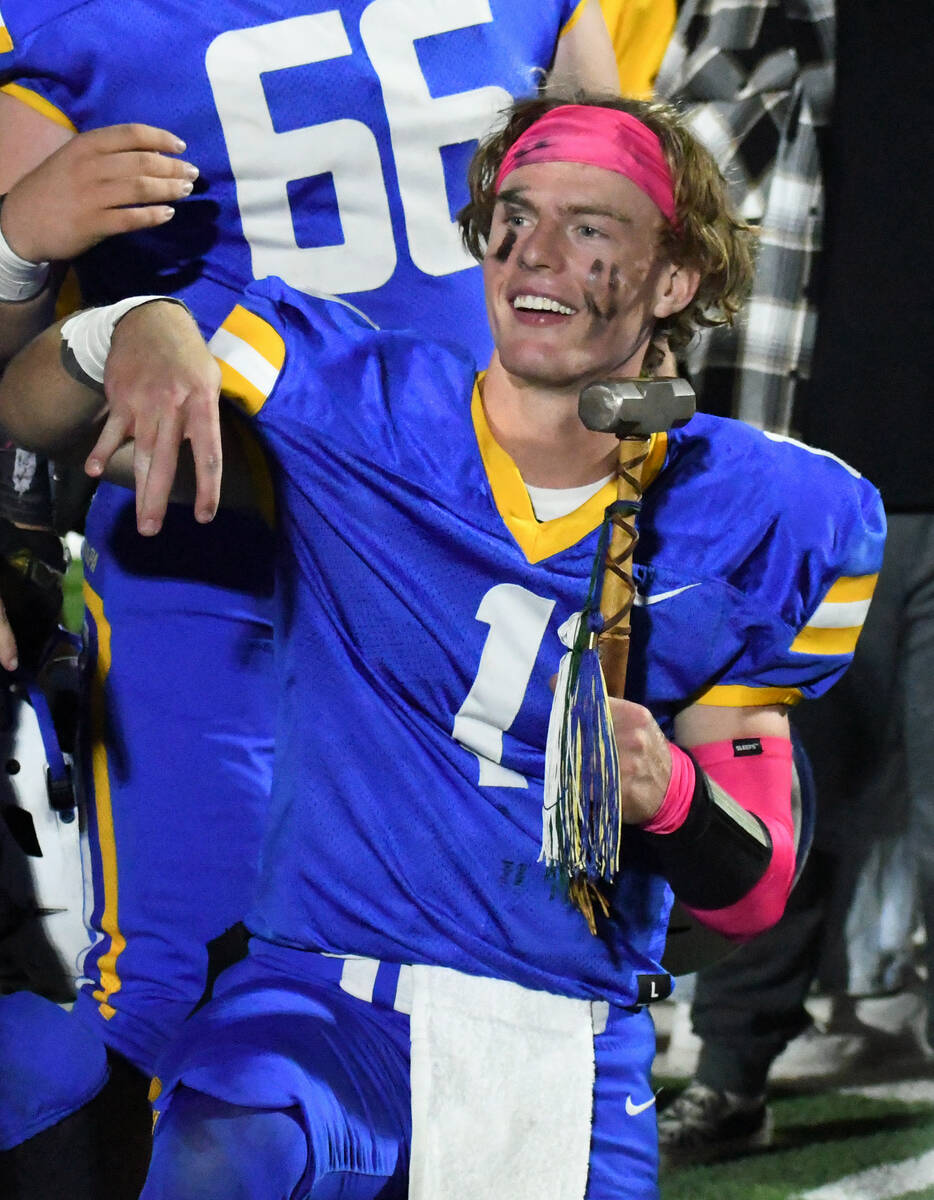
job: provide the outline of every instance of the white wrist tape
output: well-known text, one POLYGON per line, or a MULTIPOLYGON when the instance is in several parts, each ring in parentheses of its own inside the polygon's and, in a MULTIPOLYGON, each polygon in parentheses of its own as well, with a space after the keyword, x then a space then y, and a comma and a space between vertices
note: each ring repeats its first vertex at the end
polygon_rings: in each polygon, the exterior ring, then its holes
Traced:
POLYGON ((128 298, 107 306, 80 311, 68 319, 61 328, 62 358, 66 370, 81 382, 98 388, 103 384, 105 367, 114 329, 119 321, 133 308, 155 301, 181 302, 167 296, 156 295, 128 298))
POLYGON ((46 286, 50 273, 50 262, 36 263, 23 259, 13 251, 0 230, 0 301, 25 301, 38 295, 46 286))

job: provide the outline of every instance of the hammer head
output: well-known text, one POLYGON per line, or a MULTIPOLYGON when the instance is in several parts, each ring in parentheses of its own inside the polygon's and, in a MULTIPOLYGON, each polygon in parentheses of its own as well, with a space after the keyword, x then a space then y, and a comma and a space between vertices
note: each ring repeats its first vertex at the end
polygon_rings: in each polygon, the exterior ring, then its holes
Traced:
POLYGON ((579 415, 585 426, 593 431, 614 433, 618 438, 642 438, 685 424, 695 413, 695 394, 688 381, 678 378, 651 380, 623 379, 593 383, 584 388, 579 397, 579 415))

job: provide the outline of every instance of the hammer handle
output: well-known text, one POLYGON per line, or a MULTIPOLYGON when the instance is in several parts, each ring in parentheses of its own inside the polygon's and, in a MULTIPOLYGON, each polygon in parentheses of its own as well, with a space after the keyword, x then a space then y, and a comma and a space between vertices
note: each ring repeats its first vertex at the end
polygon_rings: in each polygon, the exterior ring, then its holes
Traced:
MULTIPOLYGON (((611 519, 611 533, 606 556, 600 608, 604 623, 598 642, 598 651, 609 694, 621 699, 624 693, 629 651, 631 611, 636 591, 632 575, 632 560, 638 537, 634 513, 616 513, 611 519)), ((621 438, 617 479, 617 499, 623 501, 640 501, 642 496, 642 471, 650 446, 650 440, 621 438)))

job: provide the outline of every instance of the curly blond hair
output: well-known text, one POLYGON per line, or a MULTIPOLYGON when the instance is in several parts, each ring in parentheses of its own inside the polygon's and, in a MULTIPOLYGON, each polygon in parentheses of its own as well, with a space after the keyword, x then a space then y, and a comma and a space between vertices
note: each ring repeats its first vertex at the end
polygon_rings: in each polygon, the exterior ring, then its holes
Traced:
POLYGON ((568 104, 613 108, 633 115, 658 136, 673 179, 679 230, 666 224, 662 237, 662 250, 677 264, 696 269, 701 277, 695 297, 684 310, 658 321, 653 337, 653 353, 647 356, 646 369, 656 366, 665 343, 675 352, 685 346, 698 328, 731 324, 749 289, 753 274, 754 231, 732 211, 725 180, 711 155, 685 126, 676 109, 665 103, 578 92, 552 93, 516 101, 503 115, 503 125, 481 142, 471 161, 468 178, 471 199, 458 215, 463 243, 477 260, 484 258, 493 218, 496 174, 508 149, 527 128, 550 110, 568 104))

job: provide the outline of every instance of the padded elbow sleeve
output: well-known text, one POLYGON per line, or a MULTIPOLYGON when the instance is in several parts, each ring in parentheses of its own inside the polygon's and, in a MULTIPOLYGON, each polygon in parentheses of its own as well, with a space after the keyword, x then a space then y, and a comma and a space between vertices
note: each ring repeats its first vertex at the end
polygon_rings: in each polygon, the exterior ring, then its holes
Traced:
POLYGON ((693 753, 704 771, 766 826, 771 837, 772 853, 766 870, 752 889, 727 906, 708 906, 688 903, 695 917, 704 924, 731 938, 744 939, 770 927, 781 917, 792 885, 795 868, 794 826, 791 808, 792 751, 790 742, 785 738, 765 737, 697 746, 693 753))
MULTIPOLYGON (((679 899, 689 907, 705 910, 730 907, 752 890, 767 872, 773 853, 772 839, 768 827, 759 817, 745 808, 701 768, 696 756, 687 754, 694 766, 693 794, 685 819, 677 829, 666 833, 643 833, 655 862, 679 899)), ((686 754, 674 746, 672 754, 686 754)))

